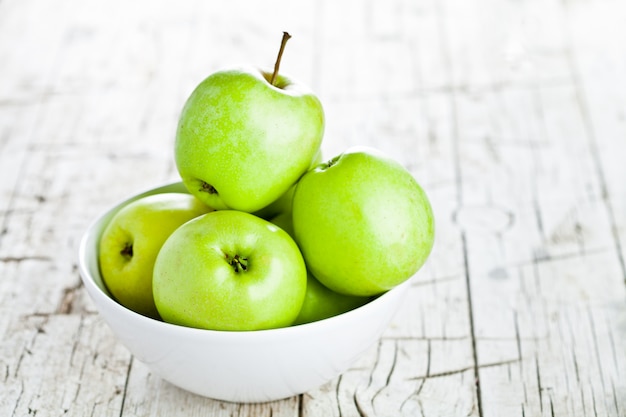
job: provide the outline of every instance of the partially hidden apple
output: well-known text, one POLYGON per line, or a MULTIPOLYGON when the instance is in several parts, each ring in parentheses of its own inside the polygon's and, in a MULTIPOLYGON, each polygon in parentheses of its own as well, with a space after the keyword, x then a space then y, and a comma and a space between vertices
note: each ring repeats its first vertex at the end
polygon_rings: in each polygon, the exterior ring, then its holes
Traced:
MULTIPOLYGON (((307 270, 307 283, 306 292, 303 304, 298 316, 293 324, 296 325, 317 321, 338 315, 354 309, 363 305, 372 299, 369 297, 363 297, 341 294, 331 290, 323 285, 307 270)), ((279 226, 293 237, 292 217, 290 212, 280 214, 272 219, 271 222, 279 226)))
POLYGON ((99 246, 99 263, 104 283, 113 297, 121 304, 138 313, 154 318, 159 318, 152 295, 152 279, 154 263, 162 245, 172 232, 184 223, 212 210, 192 195, 181 193, 162 193, 141 198, 128 204, 115 214, 101 235, 99 246))
POLYGON ((345 313, 361 306, 372 300, 372 297, 358 296, 354 296, 338 293, 321 284, 310 272, 307 277, 307 287, 304 301, 299 314, 293 324, 296 325, 309 323, 336 316, 345 313))
POLYGON ((191 94, 181 112, 175 140, 175 160, 180 175, 188 190, 208 205, 217 209, 232 209, 249 212, 255 212, 275 201, 282 195, 307 171, 319 150, 324 130, 324 116, 321 102, 307 87, 278 73, 278 68, 288 34, 285 33, 278 58, 273 72, 250 68, 234 68, 215 72, 199 84, 191 94))
POLYGON ((327 287, 337 292, 353 295, 366 296, 380 294, 407 280, 418 271, 428 258, 434 242, 434 221, 432 209, 426 194, 408 170, 396 161, 375 149, 363 147, 355 147, 308 172, 297 184, 293 199, 292 213, 295 238, 304 256, 307 266, 316 278, 327 287))
MULTIPOLYGON (((296 184, 295 184, 276 200, 260 210, 253 213, 255 215, 264 219, 272 221, 273 218, 282 214, 290 214, 292 209, 292 202, 296 184)), ((309 169, 312 169, 323 161, 321 149, 319 149, 309 169)), ((289 234, 293 237, 293 234, 289 234)))
POLYGON ((225 210, 208 213, 188 222, 176 230, 167 240, 160 251, 156 261, 153 279, 153 290, 156 306, 164 321, 185 326, 205 329, 238 331, 277 328, 291 325, 299 314, 306 290, 306 268, 301 254, 295 242, 285 231, 273 224, 248 213, 231 210, 225 210))

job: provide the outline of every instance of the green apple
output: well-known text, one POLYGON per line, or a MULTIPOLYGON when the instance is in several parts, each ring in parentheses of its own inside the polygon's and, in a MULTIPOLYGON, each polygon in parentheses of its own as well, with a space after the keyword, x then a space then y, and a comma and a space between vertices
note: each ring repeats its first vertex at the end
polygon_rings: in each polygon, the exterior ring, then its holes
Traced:
POLYGON ((295 185, 290 187, 287 191, 271 204, 253 213, 256 216, 271 221, 272 218, 282 213, 290 213, 291 209, 293 196, 295 189, 295 185))
POLYGON ((106 227, 100 239, 99 250, 99 264, 103 280, 110 293, 119 303, 136 312, 154 318, 159 318, 152 295, 152 284, 153 266, 160 248, 172 232, 184 223, 211 210, 196 198, 186 193, 162 193, 141 198, 130 203, 117 212, 106 227))
POLYGON ((375 149, 360 147, 351 149, 308 172, 299 180, 294 194, 292 212, 295 237, 309 269, 320 282, 334 291, 346 294, 364 296, 380 294, 407 280, 420 269, 427 259, 434 243, 434 220, 431 206, 426 194, 411 174, 402 165, 375 149))
POLYGON ((356 296, 341 294, 331 290, 320 283, 312 274, 308 273, 307 278, 307 287, 304 301, 299 314, 293 324, 295 325, 308 323, 336 316, 354 309, 363 305, 370 301, 372 297, 356 296))
POLYGON ((275 201, 289 189, 309 168, 321 144, 324 128, 324 116, 322 106, 318 98, 304 85, 279 74, 252 68, 231 68, 213 73, 198 85, 188 99, 181 113, 176 135, 175 148, 175 160, 180 175, 188 190, 208 205, 217 209, 234 209, 249 212, 255 212, 275 201))
MULTIPOLYGON (((296 184, 294 184, 282 195, 278 199, 262 209, 253 213, 257 216, 273 222, 271 219, 283 213, 291 213, 293 196, 296 184)), ((321 149, 319 149, 309 169, 313 168, 322 162, 322 156, 321 149)))
POLYGON ((293 238, 294 238, 294 232, 293 227, 291 210, 280 213, 272 218, 270 222, 281 228, 293 238))
POLYGON ((230 210, 209 213, 190 221, 179 228, 167 239, 156 260, 153 279, 153 292, 156 305, 163 320, 175 324, 198 328, 218 330, 256 330, 290 326, 296 318, 301 308, 306 290, 306 268, 301 254, 294 240, 285 232, 275 225, 248 213, 230 210))
MULTIPOLYGON (((329 289, 323 285, 307 270, 307 283, 306 292, 303 304, 298 316, 293 324, 303 324, 320 320, 338 315, 363 305, 369 301, 371 297, 364 297, 352 296, 338 293, 329 289)), ((282 213, 271 220, 275 224, 280 227, 293 237, 293 232, 291 212, 282 213)))

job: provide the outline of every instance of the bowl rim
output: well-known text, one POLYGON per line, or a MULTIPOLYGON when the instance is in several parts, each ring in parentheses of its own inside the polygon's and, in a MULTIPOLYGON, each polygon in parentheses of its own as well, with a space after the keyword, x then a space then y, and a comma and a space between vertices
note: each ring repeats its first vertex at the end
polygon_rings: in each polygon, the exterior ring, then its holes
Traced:
MULTIPOLYGON (((163 329, 180 334, 199 335, 232 338, 264 337, 277 337, 292 336, 313 330, 320 330, 332 328, 343 328, 347 322, 357 321, 355 316, 366 315, 383 301, 396 295, 400 296, 412 284, 413 276, 389 290, 377 296, 363 305, 335 316, 312 322, 270 329, 252 330, 217 330, 189 327, 166 322, 142 315, 124 306, 112 298, 108 292, 97 284, 88 267, 88 260, 90 247, 89 241, 93 239, 97 243, 98 239, 93 237, 105 217, 111 216, 125 205, 144 196, 169 192, 181 192, 188 193, 181 182, 172 182, 149 188, 143 191, 123 199, 100 212, 89 224, 81 238, 78 250, 78 267, 81 279, 92 299, 95 294, 119 314, 128 315, 150 327, 163 329), (181 188, 180 191, 166 191, 164 190, 177 188, 181 188)), ((99 306, 95 302, 97 311, 99 306)))

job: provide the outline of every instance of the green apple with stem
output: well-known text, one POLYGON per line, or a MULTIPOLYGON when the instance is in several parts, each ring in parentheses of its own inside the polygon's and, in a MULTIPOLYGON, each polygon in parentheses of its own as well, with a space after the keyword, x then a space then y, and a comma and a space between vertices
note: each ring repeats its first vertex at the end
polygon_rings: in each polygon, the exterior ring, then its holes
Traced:
MULTIPOLYGON (((303 324, 329 318, 349 311, 361 306, 372 299, 369 297, 363 297, 341 294, 331 290, 323 285, 307 270, 307 283, 306 292, 303 304, 298 316, 293 324, 303 324)), ((293 237, 292 217, 290 212, 283 212, 270 221, 280 227, 293 237)))
POLYGON ((425 192, 408 170, 399 163, 375 149, 363 147, 354 147, 305 174, 297 184, 293 199, 292 213, 295 238, 304 256, 307 266, 316 278, 327 287, 337 292, 353 295, 366 296, 380 294, 407 280, 418 271, 428 258, 434 242, 434 219, 431 205, 425 192))
POLYGON ((212 212, 189 221, 175 231, 167 240, 160 251, 155 264, 153 280, 153 293, 157 308, 164 321, 185 326, 205 329, 238 331, 277 328, 291 325, 300 311, 306 290, 306 268, 301 254, 295 242, 285 231, 273 224, 248 213, 234 210, 225 210, 212 212))
POLYGON ((289 35, 285 32, 273 73, 253 68, 236 68, 219 71, 209 76, 196 87, 186 102, 180 116, 175 143, 175 161, 182 180, 189 191, 208 205, 217 209, 232 209, 249 212, 255 212, 275 201, 289 189, 309 168, 321 144, 324 127, 324 116, 321 102, 307 87, 279 73, 279 67, 283 51, 289 35))
POLYGON ((159 318, 152 295, 152 279, 154 263, 160 248, 172 232, 184 223, 212 210, 195 197, 185 193, 163 193, 140 198, 128 204, 115 214, 101 235, 99 246, 99 263, 103 281, 111 294, 119 303, 136 312, 154 318, 159 318))

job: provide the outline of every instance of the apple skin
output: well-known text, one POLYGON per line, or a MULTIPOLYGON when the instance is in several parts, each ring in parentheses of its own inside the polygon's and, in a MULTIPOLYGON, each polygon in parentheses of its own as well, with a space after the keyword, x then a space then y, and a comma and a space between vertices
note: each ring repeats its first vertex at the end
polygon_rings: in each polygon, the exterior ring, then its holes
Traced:
MULTIPOLYGON (((306 292, 303 304, 298 316, 293 324, 296 325, 317 321, 338 315, 354 309, 363 305, 372 299, 369 297, 360 297, 347 295, 334 292, 323 285, 307 270, 307 283, 306 292)), ((275 224, 293 236, 292 218, 290 212, 286 212, 278 215, 270 221, 275 224)))
POLYGON ((270 222, 284 230, 288 234, 294 239, 294 231, 293 227, 291 210, 280 213, 272 218, 270 222))
MULTIPOLYGON (((272 219, 284 213, 291 213, 292 209, 292 202, 296 184, 294 184, 282 195, 279 198, 262 209, 253 213, 253 214, 266 220, 272 221, 274 223, 272 219)), ((323 161, 321 149, 319 149, 309 169, 312 169, 323 161)), ((293 237, 293 233, 289 232, 288 233, 293 237)))
POLYGON ((185 326, 205 329, 238 331, 277 328, 291 325, 300 311, 306 290, 306 268, 301 254, 296 244, 288 234, 275 225, 248 213, 231 210, 210 212, 193 220, 180 227, 167 239, 156 260, 153 279, 153 290, 156 306, 164 321, 185 326))
POLYGON ((329 289, 319 282, 310 272, 307 276, 307 288, 304 301, 300 312, 293 325, 305 324, 336 316, 357 308, 369 302, 372 298, 360 296, 352 296, 338 293, 329 289))
POLYGON ((282 195, 307 171, 319 150, 324 130, 324 114, 320 100, 304 86, 281 75, 277 76, 276 86, 270 84, 268 80, 272 74, 253 68, 236 68, 215 72, 199 84, 189 97, 180 115, 175 144, 175 160, 180 175, 188 190, 209 206, 219 210, 226 209, 254 212, 270 204, 282 195))
POLYGON ((418 271, 428 258, 434 242, 434 220, 431 206, 426 194, 410 173, 402 165, 375 149, 363 147, 355 147, 308 172, 299 180, 294 194, 292 212, 295 237, 311 273, 323 284, 334 291, 350 295, 369 296, 382 293, 405 281, 418 271))
POLYGON ((113 297, 122 305, 140 314, 157 319, 159 318, 152 295, 152 283, 153 267, 158 253, 162 245, 172 232, 185 222, 212 210, 196 198, 186 193, 164 193, 141 198, 130 203, 117 212, 106 227, 100 239, 99 250, 99 264, 104 283, 113 297))

